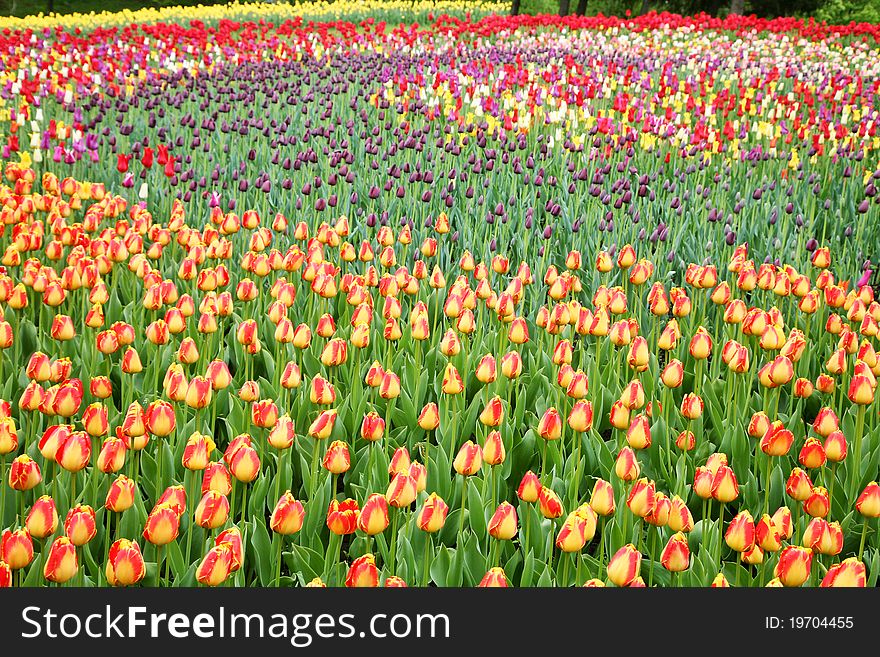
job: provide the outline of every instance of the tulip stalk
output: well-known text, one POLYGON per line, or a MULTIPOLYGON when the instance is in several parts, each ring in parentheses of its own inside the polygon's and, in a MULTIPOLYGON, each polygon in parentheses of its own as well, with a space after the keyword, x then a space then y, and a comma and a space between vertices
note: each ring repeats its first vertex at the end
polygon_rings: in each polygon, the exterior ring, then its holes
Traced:
POLYGON ((281 534, 275 534, 274 539, 276 544, 275 561, 276 572, 275 573, 275 587, 280 589, 280 582, 282 565, 282 561, 284 541, 284 536, 281 534))
POLYGON ((850 499, 854 501, 859 490, 861 482, 861 470, 862 444, 865 421, 866 406, 862 404, 858 404, 856 412, 856 422, 853 449, 854 462, 853 463, 854 475, 850 480, 850 488, 849 495, 850 499))
POLYGON ((391 513, 391 554, 388 558, 388 568, 391 572, 392 576, 397 570, 397 563, 396 559, 397 551, 397 524, 403 511, 402 510, 392 506, 389 510, 391 513))
POLYGON ((863 517, 863 526, 859 545, 858 556, 858 560, 862 562, 862 559, 866 542, 867 533, 869 521, 869 517, 863 517))
POLYGON ((464 522, 464 518, 467 506, 467 485, 468 477, 461 474, 462 478, 462 499, 460 516, 459 529, 459 535, 463 534, 464 522))
POLYGON ((433 533, 426 533, 425 538, 425 543, 423 561, 423 567, 422 586, 423 588, 428 587, 430 580, 430 561, 434 551, 433 542, 433 533))
POLYGON ((5 524, 3 522, 5 515, 7 480, 7 463, 6 456, 4 453, 0 458, 0 528, 5 528, 5 524))

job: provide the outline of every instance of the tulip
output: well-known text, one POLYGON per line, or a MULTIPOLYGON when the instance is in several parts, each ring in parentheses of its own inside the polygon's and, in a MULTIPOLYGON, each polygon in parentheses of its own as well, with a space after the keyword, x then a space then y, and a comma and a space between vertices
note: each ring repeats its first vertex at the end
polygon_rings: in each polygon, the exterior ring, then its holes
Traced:
POLYGON ((124 475, 119 475, 111 484, 106 497, 104 507, 109 511, 120 513, 126 510, 132 506, 134 502, 135 490, 135 482, 124 475))
POLYGON ((587 432, 593 427, 593 407, 591 402, 582 399, 575 402, 573 405, 567 421, 570 428, 577 432, 587 432))
POLYGON ((79 566, 76 547, 72 541, 66 536, 61 536, 54 540, 49 550, 43 570, 44 578, 49 581, 59 584, 67 583, 77 573, 79 566))
POLYGON ((545 518, 552 519, 557 518, 562 516, 564 512, 560 498, 552 489, 542 486, 538 498, 539 507, 542 514, 545 518))
POLYGON ((812 491, 813 487, 809 477, 804 471, 797 467, 792 469, 786 483, 786 493, 795 500, 803 502, 808 498, 812 491))
POLYGON ((398 473, 394 475, 387 489, 385 496, 389 504, 397 508, 404 508, 409 506, 415 499, 417 495, 417 483, 408 473, 398 473))
POLYGON ((841 431, 835 430, 830 433, 826 438, 823 447, 825 454, 827 460, 833 463, 838 463, 842 461, 846 458, 848 446, 846 439, 841 431))
POLYGON ((182 464, 185 469, 193 471, 200 471, 205 469, 208 465, 210 461, 210 457, 215 448, 215 443, 211 438, 195 431, 188 439, 182 457, 182 464))
POLYGON ((517 516, 515 508, 507 502, 502 502, 497 508, 489 522, 488 527, 489 535, 498 540, 510 540, 517 534, 517 516))
POLYGON ((105 573, 108 584, 112 586, 128 586, 138 583, 144 578, 146 571, 144 560, 139 545, 135 542, 123 538, 115 541, 110 548, 105 573))
POLYGON ((524 475, 517 489, 517 495, 523 502, 532 503, 538 501, 541 488, 541 484, 539 478, 530 469, 524 475))
POLYGON ((830 567, 829 568, 820 585, 822 588, 833 587, 849 587, 862 588, 866 587, 866 569, 864 563, 854 557, 850 557, 841 562, 830 567))
POLYGON ((440 425, 439 411, 436 403, 432 402, 428 402, 422 409, 417 420, 419 427, 426 431, 436 430, 440 425))
POLYGON ((347 445, 341 441, 335 441, 330 444, 327 450, 322 461, 322 466, 332 474, 337 475, 348 471, 351 464, 351 459, 347 445))
POLYGON ((373 536, 381 533, 389 526, 389 517, 388 502, 385 496, 381 494, 375 493, 370 495, 360 512, 357 522, 357 528, 365 533, 369 536, 373 536))
POLYGON ((88 543, 95 537, 97 532, 95 511, 90 506, 81 504, 74 507, 68 512, 64 525, 65 534, 75 546, 80 547, 88 543))
POLYGON ((213 394, 213 387, 210 381, 206 377, 200 376, 195 376, 190 380, 185 397, 185 402, 187 406, 193 409, 198 410, 206 408, 211 402, 213 394))
POLYGON ((740 511, 731 521, 725 534, 725 541, 730 548, 735 551, 741 553, 750 550, 755 543, 755 525, 751 514, 747 511, 740 511))
POLYGON ((782 549, 774 573, 785 587, 799 587, 809 578, 813 554, 811 549, 790 545, 782 549))
POLYGON ((270 529, 274 532, 283 535, 291 535, 297 533, 303 526, 305 512, 302 503, 296 500, 288 489, 284 492, 274 508, 270 518, 270 529))
POLYGON ((500 425, 504 416, 501 398, 496 395, 488 401, 479 417, 480 422, 485 426, 496 427, 500 425))
POLYGON ((622 401, 618 400, 612 404, 609 414, 609 420, 611 425, 618 430, 626 430, 630 425, 630 410, 624 405, 622 401))
POLYGON ((810 469, 814 469, 822 467, 826 461, 826 454, 822 443, 817 439, 813 437, 808 437, 800 451, 798 459, 803 466, 810 469))
POLYGON ((612 557, 608 563, 607 568, 607 573, 608 579, 618 587, 625 587, 630 585, 639 574, 642 555, 638 552, 633 544, 629 543, 619 549, 612 557))
POLYGON ((147 431, 151 434, 158 437, 164 437, 169 435, 174 431, 175 425, 175 416, 173 408, 168 402, 158 400, 151 403, 146 410, 144 417, 144 421, 147 431))
POLYGON ((485 588, 498 587, 508 587, 508 581, 504 571, 501 567, 496 566, 489 569, 483 577, 477 587, 485 588))
POLYGON ((691 513, 684 500, 676 494, 671 498, 667 525, 675 532, 690 532, 694 526, 694 521, 691 513))
POLYGON ((616 461, 614 467, 614 472, 620 480, 628 482, 638 479, 640 470, 639 463, 633 450, 629 447, 624 447, 618 452, 616 461))
POLYGON ((242 444, 239 448, 235 450, 228 461, 231 474, 239 481, 243 483, 249 483, 255 480, 260 474, 261 466, 259 457, 255 449, 250 444, 242 444))
POLYGON ((716 472, 713 478, 711 492, 713 498, 719 501, 723 504, 728 503, 736 499, 739 495, 739 486, 734 471, 729 467, 723 464, 716 472))
POLYGON ((72 473, 79 472, 87 466, 90 460, 91 454, 91 442, 85 431, 74 431, 68 435, 64 442, 60 444, 55 455, 56 462, 63 468, 72 473))
POLYGON ((479 471, 482 464, 482 452, 479 446, 469 440, 461 446, 454 460, 453 465, 456 472, 465 477, 474 475, 479 471))
POLYGON ((341 502, 334 499, 330 503, 328 510, 326 523, 331 532, 338 535, 344 535, 353 533, 356 529, 360 512, 359 507, 356 501, 351 499, 347 499, 341 502))
POLYGON ((642 478, 635 482, 631 488, 627 497, 627 505, 631 512, 640 518, 644 518, 653 512, 655 503, 655 483, 645 478, 642 478))
POLYGON ((538 425, 538 434, 545 440, 557 440, 561 437, 562 431, 562 421, 558 411, 552 407, 545 411, 538 425))
POLYGON ((449 510, 448 505, 435 493, 431 493, 425 501, 417 517, 417 523, 420 529, 428 533, 435 533, 440 530, 444 526, 449 510))
POLYGON ((229 543, 222 543, 211 548, 200 563, 196 571, 196 578, 199 583, 208 586, 217 586, 226 581, 232 571, 233 555, 233 549, 229 543))
POLYGON ((25 529, 11 530, 6 528, 0 537, 0 562, 4 562, 7 567, 12 570, 18 570, 29 565, 33 559, 34 554, 31 534, 25 529))
POLYGON ((777 420, 772 423, 765 433, 760 442, 760 446, 762 451, 769 456, 774 456, 778 457, 787 454, 791 447, 794 440, 794 436, 791 431, 785 428, 782 422, 777 420))
POLYGON ((216 529, 224 525, 228 519, 230 508, 229 501, 225 496, 214 490, 208 490, 203 495, 196 508, 194 515, 194 523, 205 529, 216 529))
POLYGON ((149 515, 142 533, 143 537, 151 543, 157 546, 162 546, 167 544, 176 539, 179 533, 180 517, 172 503, 165 502, 157 505, 149 515))
POLYGON ((880 517, 880 485, 875 481, 871 481, 863 490, 857 499, 855 506, 857 511, 866 518, 876 518, 880 517))
POLYGON ((640 414, 633 419, 626 433, 626 440, 630 447, 637 450, 650 448, 651 442, 651 436, 650 423, 646 415, 640 414))
POLYGON ((827 516, 830 510, 830 503, 828 491, 822 486, 812 488, 810 494, 804 502, 804 509, 809 516, 823 518, 827 516))
POLYGON ((366 554, 354 560, 348 570, 345 581, 345 586, 350 588, 357 587, 377 587, 379 574, 378 569, 375 564, 375 557, 371 554, 366 554))
POLYGON ((690 559, 690 551, 687 539, 684 533, 679 531, 672 535, 661 553, 661 557, 660 561, 662 566, 671 572, 682 572, 688 568, 690 559))
POLYGON ((38 464, 25 454, 22 454, 14 459, 10 465, 8 477, 8 484, 11 489, 21 492, 30 490, 36 487, 42 480, 42 476, 38 464))
POLYGON ((608 516, 613 514, 615 510, 615 500, 613 487, 610 483, 598 477, 594 485, 589 503, 590 507, 599 515, 604 516, 608 516))

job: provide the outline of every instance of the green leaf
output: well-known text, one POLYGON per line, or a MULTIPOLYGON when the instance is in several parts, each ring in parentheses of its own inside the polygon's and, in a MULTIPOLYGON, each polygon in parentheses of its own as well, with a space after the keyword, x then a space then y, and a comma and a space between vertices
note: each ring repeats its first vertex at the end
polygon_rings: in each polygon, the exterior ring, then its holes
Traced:
POLYGON ((271 540, 267 530, 263 523, 255 519, 250 522, 251 531, 250 542, 253 549, 255 559, 250 562, 255 564, 255 569, 258 575, 261 586, 267 586, 273 575, 274 565, 275 560, 271 550, 271 540))

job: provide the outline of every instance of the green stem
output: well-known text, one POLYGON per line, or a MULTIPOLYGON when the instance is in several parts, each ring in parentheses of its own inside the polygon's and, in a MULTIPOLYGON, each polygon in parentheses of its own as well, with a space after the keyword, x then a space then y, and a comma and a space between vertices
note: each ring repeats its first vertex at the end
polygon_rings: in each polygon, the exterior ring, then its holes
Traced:
POLYGON ((862 558, 866 541, 867 532, 869 520, 866 516, 863 520, 863 529, 861 535, 858 554, 858 560, 862 562, 862 558))
POLYGON ((282 534, 277 534, 275 538, 277 539, 276 558, 276 573, 275 584, 276 588, 280 588, 280 583, 282 560, 284 538, 282 534))
POLYGON ((318 476, 319 451, 320 445, 318 438, 314 438, 312 459, 311 468, 311 473, 310 494, 309 499, 311 500, 315 498, 318 476))
POLYGON ((462 500, 460 517, 459 530, 459 536, 463 533, 464 522, 464 518, 466 510, 467 504, 467 483, 468 479, 466 476, 462 476, 462 500))
POLYGON ((389 561, 388 567, 391 574, 393 575, 396 570, 395 562, 398 530, 397 531, 399 516, 403 512, 399 509, 392 508, 390 509, 392 517, 391 528, 392 526, 391 543, 389 561))
POLYGON ((429 585, 430 577, 430 561, 433 550, 433 535, 427 532, 425 539, 423 570, 422 587, 426 587, 429 585))
POLYGON ((858 493, 861 482, 861 471, 862 441, 864 429, 866 405, 858 405, 856 417, 856 424, 854 446, 854 475, 852 478, 850 497, 854 503, 856 494, 858 493))

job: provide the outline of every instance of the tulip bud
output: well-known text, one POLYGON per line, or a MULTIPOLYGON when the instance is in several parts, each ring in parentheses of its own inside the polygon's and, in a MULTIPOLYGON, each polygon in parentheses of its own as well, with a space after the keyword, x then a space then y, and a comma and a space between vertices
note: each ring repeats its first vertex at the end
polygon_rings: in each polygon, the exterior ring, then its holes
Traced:
POLYGON ((77 573, 79 565, 75 546, 67 536, 61 536, 54 541, 50 547, 43 571, 44 576, 46 580, 60 584, 66 583, 77 573))
POLYGON ((640 414, 633 419, 626 433, 626 440, 629 446, 636 450, 646 449, 651 446, 651 433, 649 420, 644 414, 640 414))
POLYGON ((33 546, 31 536, 27 529, 20 529, 13 531, 7 528, 0 537, 0 562, 5 562, 4 564, 11 570, 18 570, 29 565, 33 559, 33 546))
POLYGON ((226 581, 232 571, 233 557, 233 547, 228 543, 222 543, 211 548, 200 563, 196 571, 196 578, 199 583, 208 586, 217 586, 226 581))
POLYGON ((541 488, 541 484, 539 478, 530 470, 525 473, 517 490, 517 495, 523 502, 532 503, 538 501, 541 488))
POLYGON ((435 493, 431 493, 425 501, 417 517, 417 524, 421 530, 430 533, 434 533, 440 530, 444 526, 449 510, 448 505, 435 493))
POLYGON ((194 515, 194 523, 205 529, 216 529, 224 525, 228 519, 230 508, 228 499, 217 491, 209 490, 204 493, 195 510, 194 515))
POLYGON ((506 455, 505 447, 500 432, 496 431, 492 431, 487 436, 482 449, 482 456, 485 463, 491 466, 497 466, 504 462, 506 455))
POLYGON ((14 459, 10 466, 8 476, 8 484, 11 489, 21 492, 27 491, 36 487, 42 480, 42 476, 37 462, 32 460, 28 455, 22 454, 14 459))
POLYGON ((70 539, 74 546, 80 547, 91 541, 95 536, 97 532, 95 512, 91 506, 81 504, 74 507, 69 511, 64 524, 65 535, 70 539))
POLYGON ((609 562, 607 568, 607 575, 609 580, 619 587, 624 587, 629 586, 638 575, 640 568, 642 555, 638 552, 633 544, 629 543, 620 548, 612 557, 609 562))
POLYGON ((331 532, 338 535, 345 535, 353 533, 356 529, 358 520, 360 513, 359 507, 356 501, 351 499, 347 499, 341 502, 334 499, 330 503, 328 510, 326 523, 331 532))
POLYGON ((423 430, 428 431, 436 430, 440 424, 438 405, 434 402, 430 402, 425 405, 421 411, 417 421, 419 425, 423 430))
POLYGON ((371 554, 366 554, 354 560, 348 570, 345 581, 346 587, 378 587, 378 569, 375 564, 375 557, 371 554))
POLYGON ((856 510, 863 516, 867 518, 876 518, 880 517, 880 485, 876 481, 872 481, 867 485, 859 496, 856 502, 856 510))
POLYGON ((58 526, 58 513, 55 507, 55 501, 47 495, 43 495, 36 500, 28 513, 27 520, 24 522, 28 532, 32 537, 42 539, 53 534, 58 526))
POLYGON ((118 539, 110 547, 105 573, 108 583, 113 586, 127 586, 135 584, 142 580, 146 573, 145 563, 139 545, 135 542, 125 539, 118 539))
POLYGON ((620 451, 617 457, 615 467, 615 473, 619 479, 626 482, 635 481, 638 477, 640 472, 640 468, 634 452, 630 447, 623 447, 620 451))
POLYGON ((469 440, 461 446, 454 460, 453 466, 457 473, 464 476, 470 476, 475 474, 479 471, 482 464, 482 455, 480 447, 469 440))
POLYGON ((148 517, 143 532, 143 537, 150 542, 158 546, 166 545, 177 538, 179 531, 179 516, 174 506, 170 503, 166 502, 157 505, 151 512, 148 517))
POLYGON ((683 572, 689 567, 690 553, 687 537, 680 531, 671 536, 661 554, 661 565, 671 572, 683 572))
POLYGON ((546 410, 541 419, 538 426, 539 435, 546 440, 556 440, 560 438, 562 433, 562 421, 558 411, 555 408, 551 407, 546 410))
POLYGON ((819 587, 855 587, 862 588, 866 587, 866 569, 864 564, 855 557, 850 557, 841 562, 841 563, 830 566, 819 587))
POLYGON ((739 488, 736 476, 733 470, 729 467, 725 465, 719 467, 713 478, 712 487, 712 497, 717 500, 723 503, 728 503, 736 499, 739 495, 739 488))
POLYGON ((130 508, 134 504, 135 488, 134 481, 123 475, 119 475, 111 484, 106 497, 104 506, 108 511, 120 513, 130 508))
POLYGON ((517 516, 515 508, 512 505, 505 501, 498 506, 488 525, 488 533, 494 538, 500 540, 510 540, 517 534, 517 516))
POLYGON ((566 553, 576 552, 582 549, 586 543, 587 520, 576 512, 572 512, 567 516, 560 529, 556 538, 555 544, 557 548, 566 553))
POLYGON ((538 496, 539 507, 542 514, 545 518, 552 519, 560 517, 564 512, 560 498, 552 489, 542 486, 538 496))
POLYGON ((823 518, 827 516, 830 510, 830 503, 828 490, 823 487, 819 486, 812 488, 810 494, 804 502, 804 509, 806 513, 815 518, 818 517, 823 518))
POLYGON ((291 535, 300 531, 303 525, 305 512, 302 503, 294 498, 290 490, 286 490, 278 501, 270 517, 270 529, 277 534, 286 535, 291 535))
POLYGON ((775 568, 774 573, 783 585, 789 587, 794 587, 801 586, 809 578, 812 560, 812 550, 802 547, 789 545, 782 549, 780 553, 779 560, 775 568))

